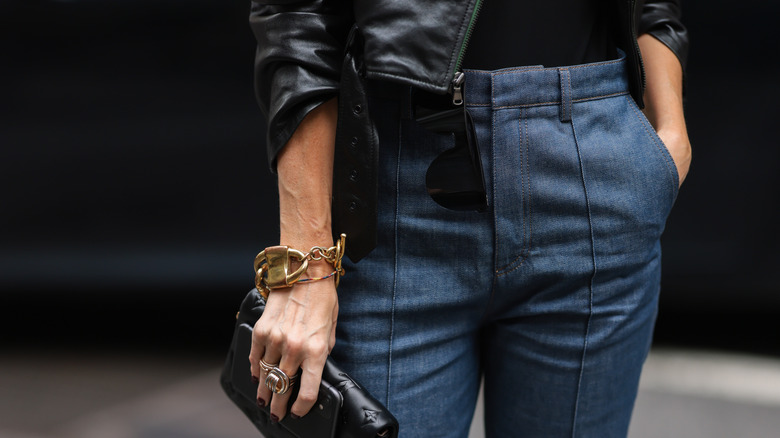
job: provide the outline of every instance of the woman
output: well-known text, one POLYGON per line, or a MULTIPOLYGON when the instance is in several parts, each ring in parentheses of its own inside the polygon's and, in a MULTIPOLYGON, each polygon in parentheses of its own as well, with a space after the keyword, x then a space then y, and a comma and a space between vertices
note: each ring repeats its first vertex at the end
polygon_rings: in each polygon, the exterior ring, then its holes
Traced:
MULTIPOLYGON (((333 233, 347 232, 347 274, 337 294, 333 277, 274 290, 255 328, 250 358, 253 376, 262 380, 270 363, 292 377, 300 367, 300 392, 288 413, 289 392, 275 394, 260 384, 257 404, 270 406, 273 420, 293 421, 308 412, 315 401, 322 368, 328 353, 398 417, 402 437, 467 436, 480 382, 484 378, 487 436, 626 436, 641 369, 651 341, 660 281, 660 233, 690 163, 691 154, 682 111, 682 67, 687 51, 687 35, 679 20, 679 1, 572 0, 545 6, 541 2, 369 0, 354 2, 315 0, 278 4, 254 3, 250 21, 258 41, 256 80, 259 101, 268 118, 269 157, 279 181, 281 244, 304 251, 333 245, 333 233), (473 123, 481 160, 473 159, 484 173, 486 206, 479 211, 458 211, 439 206, 426 189, 426 174, 438 155, 458 144, 458 137, 429 132, 418 122, 420 102, 438 94, 457 104, 462 92, 473 123), (336 145, 337 124, 349 125, 349 109, 358 116, 363 107, 344 97, 358 90, 343 86, 342 62, 349 39, 359 73, 368 78, 365 94, 379 149, 372 148, 372 135, 346 137, 336 145), (344 219, 332 226, 331 198, 335 215, 344 219), (354 22, 361 38, 349 37, 354 22)), ((307 277, 326 278, 335 268, 322 260, 309 263, 307 277)), ((451 174, 453 182, 466 177, 459 173, 451 174)))

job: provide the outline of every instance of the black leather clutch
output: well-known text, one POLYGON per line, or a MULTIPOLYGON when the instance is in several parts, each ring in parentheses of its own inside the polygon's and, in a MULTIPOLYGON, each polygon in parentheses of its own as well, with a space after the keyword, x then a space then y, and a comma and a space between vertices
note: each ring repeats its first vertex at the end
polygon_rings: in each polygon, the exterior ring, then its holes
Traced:
MULTIPOLYGON (((252 329, 264 310, 265 302, 256 289, 252 289, 242 303, 237 319, 233 338, 221 376, 221 384, 228 397, 244 412, 265 438, 398 438, 398 423, 392 414, 363 388, 338 367, 330 357, 325 364, 317 402, 308 414, 298 419, 292 419, 289 415, 276 424, 271 423, 268 407, 260 408, 256 405, 257 384, 251 381, 250 365, 248 360, 251 344, 252 329)), ((292 388, 291 405, 297 394, 298 384, 292 388)))

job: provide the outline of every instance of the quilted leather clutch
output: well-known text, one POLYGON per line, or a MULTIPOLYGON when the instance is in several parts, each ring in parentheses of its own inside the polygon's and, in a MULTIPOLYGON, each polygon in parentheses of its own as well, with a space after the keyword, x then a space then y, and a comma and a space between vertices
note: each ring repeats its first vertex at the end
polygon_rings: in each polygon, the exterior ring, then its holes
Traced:
MULTIPOLYGON (((242 302, 236 323, 233 338, 221 376, 221 384, 228 397, 244 412, 265 438, 398 438, 398 423, 392 414, 363 388, 338 367, 331 358, 327 359, 324 369, 317 402, 308 414, 298 419, 292 419, 289 415, 276 424, 271 423, 269 407, 259 408, 256 403, 257 385, 251 381, 250 365, 248 360, 251 344, 252 329, 264 310, 265 302, 256 289, 252 289, 242 302)), ((297 396, 298 385, 294 385, 290 399, 290 406, 297 396)))

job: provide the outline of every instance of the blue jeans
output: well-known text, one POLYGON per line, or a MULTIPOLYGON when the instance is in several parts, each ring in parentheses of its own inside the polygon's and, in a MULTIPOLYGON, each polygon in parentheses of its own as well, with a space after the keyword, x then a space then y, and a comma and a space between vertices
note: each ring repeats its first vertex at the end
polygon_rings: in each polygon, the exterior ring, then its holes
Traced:
POLYGON ((672 158, 628 93, 624 60, 563 68, 530 67, 492 71, 467 71, 466 102, 476 125, 490 204, 486 213, 445 210, 430 199, 424 186, 427 167, 438 154, 454 145, 450 138, 423 130, 411 117, 409 89, 372 97, 370 111, 377 122, 380 141, 379 246, 359 264, 346 263, 347 273, 339 288, 340 312, 334 358, 398 417, 401 437, 466 437, 482 377, 485 385, 485 421, 488 437, 620 437, 626 435, 642 366, 650 346, 658 302, 661 258, 659 239, 678 190, 678 177, 672 158))

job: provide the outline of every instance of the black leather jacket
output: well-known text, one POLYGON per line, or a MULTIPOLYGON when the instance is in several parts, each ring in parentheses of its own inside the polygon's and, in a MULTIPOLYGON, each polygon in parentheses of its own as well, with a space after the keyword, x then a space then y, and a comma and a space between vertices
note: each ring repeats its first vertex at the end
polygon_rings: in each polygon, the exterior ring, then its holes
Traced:
MULTIPOLYGON (((366 78, 397 82, 435 93, 446 93, 457 72, 481 3, 488 0, 254 0, 251 7, 250 24, 258 42, 255 70, 255 84, 257 97, 268 124, 267 144, 269 161, 273 171, 277 154, 309 111, 338 94, 344 49, 350 28, 356 23, 364 36, 363 59, 366 78)), ((612 19, 616 21, 616 43, 626 54, 630 70, 630 87, 632 95, 639 105, 643 107, 644 74, 640 52, 636 40, 638 34, 649 33, 669 47, 678 57, 684 67, 688 49, 688 34, 680 19, 680 0, 610 0, 614 3, 612 19)))
MULTIPOLYGON (((361 0, 352 2, 343 0, 257 0, 252 2, 250 24, 258 42, 255 77, 257 98, 268 123, 268 151, 270 164, 275 168, 275 157, 308 111, 338 94, 339 78, 346 38, 353 23, 357 23, 365 37, 364 58, 367 77, 403 83, 434 92, 445 93, 457 70, 481 2, 491 0, 361 0)), ((680 0, 612 0, 615 4, 615 19, 619 21, 617 43, 627 54, 632 73, 630 78, 632 95, 641 107, 644 85, 644 75, 636 38, 638 34, 649 33, 671 48, 684 66, 688 50, 688 35, 680 20, 680 0)))

